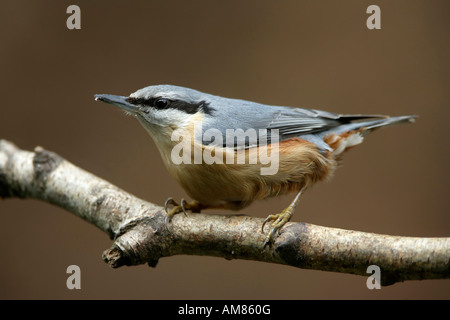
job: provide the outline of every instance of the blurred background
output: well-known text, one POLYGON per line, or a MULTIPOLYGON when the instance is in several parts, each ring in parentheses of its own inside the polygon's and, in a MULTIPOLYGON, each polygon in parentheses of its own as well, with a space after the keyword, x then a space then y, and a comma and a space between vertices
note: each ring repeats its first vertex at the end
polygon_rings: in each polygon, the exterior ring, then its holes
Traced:
MULTIPOLYGON (((111 106, 94 101, 93 94, 100 93, 127 95, 145 86, 157 84, 175 84, 222 96, 279 105, 316 108, 339 113, 416 114, 421 116, 415 124, 390 127, 368 136, 363 144, 345 154, 344 162, 332 181, 319 184, 304 195, 293 219, 319 225, 401 236, 450 237, 449 187, 450 47, 450 3, 446 1, 366 1, 362 0, 328 1, 206 1, 54 1, 8 0, 3 2, 0 14, 0 95, 0 136, 29 151, 38 145, 57 153, 73 163, 148 201, 162 205, 169 196, 179 199, 187 196, 166 171, 154 143, 137 121, 111 106), (381 30, 368 30, 366 8, 375 3, 381 8, 381 30), (66 9, 73 3, 81 8, 81 30, 68 30, 66 9)), ((365 277, 309 270, 257 262, 193 256, 178 256, 161 259, 155 269, 146 265, 111 269, 101 260, 101 253, 113 243, 108 236, 92 225, 57 207, 35 200, 8 199, 0 201, 2 255, 0 259, 0 299, 450 299, 450 280, 411 281, 368 291, 365 277), (81 290, 68 290, 66 268, 73 263, 81 268, 81 290)), ((241 213, 262 217, 281 210, 291 201, 291 196, 256 202, 241 213)))

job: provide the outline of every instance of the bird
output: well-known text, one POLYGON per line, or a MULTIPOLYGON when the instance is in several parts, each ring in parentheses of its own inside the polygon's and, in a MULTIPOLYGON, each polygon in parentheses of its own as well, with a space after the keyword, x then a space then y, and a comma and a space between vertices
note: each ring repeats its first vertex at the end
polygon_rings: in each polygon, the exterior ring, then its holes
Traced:
POLYGON ((379 128, 400 123, 414 122, 417 115, 391 116, 372 114, 341 114, 320 110, 286 106, 275 106, 239 99, 234 99, 205 93, 189 88, 167 84, 146 86, 127 96, 104 94, 95 94, 94 99, 120 108, 137 119, 153 139, 170 174, 181 186, 193 201, 188 202, 182 198, 180 205, 170 196, 165 203, 166 223, 170 222, 174 215, 186 211, 199 212, 205 209, 219 209, 240 210, 248 206, 254 201, 289 194, 295 194, 293 201, 281 212, 268 215, 261 227, 262 233, 266 224, 271 223, 262 247, 273 244, 283 226, 290 220, 303 193, 317 182, 329 180, 337 168, 345 151, 361 143, 367 134, 379 128), (267 160, 268 153, 272 157, 267 160))

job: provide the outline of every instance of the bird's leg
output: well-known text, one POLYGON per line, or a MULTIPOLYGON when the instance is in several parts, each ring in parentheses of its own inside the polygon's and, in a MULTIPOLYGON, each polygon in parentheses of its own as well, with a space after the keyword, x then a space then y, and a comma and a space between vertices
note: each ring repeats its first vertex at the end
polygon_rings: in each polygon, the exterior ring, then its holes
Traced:
POLYGON ((271 226, 272 228, 266 238, 264 244, 264 249, 267 245, 271 245, 274 239, 274 236, 276 232, 288 222, 291 218, 299 201, 301 195, 304 189, 301 189, 288 207, 284 209, 281 213, 273 214, 269 215, 264 221, 262 225, 262 232, 264 231, 264 227, 267 222, 272 221, 271 226))
POLYGON ((207 208, 207 206, 201 204, 197 201, 193 201, 189 202, 183 199, 181 201, 181 205, 180 205, 176 202, 171 197, 166 200, 164 207, 166 213, 166 217, 165 220, 166 224, 170 222, 174 215, 182 212, 187 216, 186 210, 189 210, 195 213, 200 213, 201 210, 207 208), (173 206, 171 210, 169 211, 168 209, 169 205, 173 206))

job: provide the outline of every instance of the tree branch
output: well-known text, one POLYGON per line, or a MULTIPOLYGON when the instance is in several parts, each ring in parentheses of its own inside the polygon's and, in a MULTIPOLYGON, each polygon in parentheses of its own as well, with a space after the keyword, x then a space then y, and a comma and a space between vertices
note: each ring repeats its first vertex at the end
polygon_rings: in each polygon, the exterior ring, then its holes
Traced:
POLYGON ((165 224, 164 208, 142 200, 95 176, 73 165, 56 154, 37 147, 31 152, 21 150, 8 141, 0 140, 0 197, 37 198, 64 208, 96 226, 108 234, 114 241, 113 245, 103 253, 103 260, 114 268, 126 265, 148 264, 154 268, 160 258, 180 254, 218 256, 228 259, 244 259, 275 263, 310 269, 348 273, 367 276, 367 267, 374 264, 381 268, 381 284, 387 285, 406 280, 450 278, 450 238, 426 238, 391 236, 325 227, 304 223, 288 223, 281 230, 273 245, 263 249, 265 234, 260 231, 263 219, 241 215, 226 216, 205 214, 176 215, 169 224, 165 224))

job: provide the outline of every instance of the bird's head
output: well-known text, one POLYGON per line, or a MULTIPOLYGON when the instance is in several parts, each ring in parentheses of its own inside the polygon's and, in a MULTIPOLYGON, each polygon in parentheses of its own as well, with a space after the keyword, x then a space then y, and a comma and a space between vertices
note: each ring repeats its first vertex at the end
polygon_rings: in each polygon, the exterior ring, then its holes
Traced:
POLYGON ((210 115, 213 110, 210 104, 210 95, 191 89, 170 85, 155 85, 138 90, 127 97, 107 94, 96 94, 95 99, 118 107, 137 118, 148 132, 155 138, 155 135, 169 134, 176 129, 185 128, 190 125, 194 121, 201 121, 205 115, 210 115))

